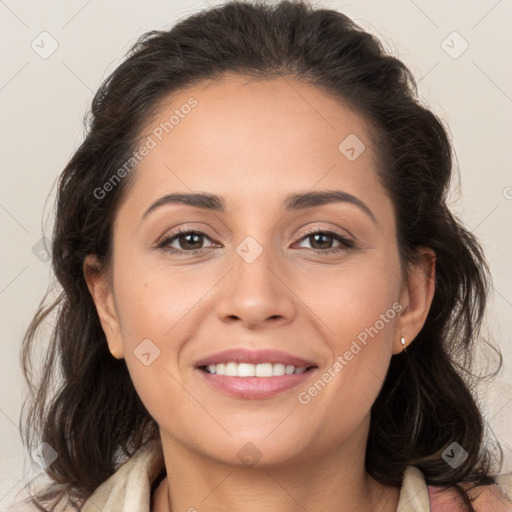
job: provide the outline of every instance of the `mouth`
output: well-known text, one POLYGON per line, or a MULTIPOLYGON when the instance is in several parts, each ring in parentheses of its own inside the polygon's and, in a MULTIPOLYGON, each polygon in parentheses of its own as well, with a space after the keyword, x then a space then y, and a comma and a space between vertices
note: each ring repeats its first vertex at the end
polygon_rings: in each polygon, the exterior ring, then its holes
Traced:
POLYGON ((196 363, 195 368, 210 387, 227 395, 247 399, 256 399, 269 398, 298 386, 311 376, 319 368, 316 364, 299 357, 279 351, 270 350, 250 351, 246 349, 232 349, 204 358, 196 363))

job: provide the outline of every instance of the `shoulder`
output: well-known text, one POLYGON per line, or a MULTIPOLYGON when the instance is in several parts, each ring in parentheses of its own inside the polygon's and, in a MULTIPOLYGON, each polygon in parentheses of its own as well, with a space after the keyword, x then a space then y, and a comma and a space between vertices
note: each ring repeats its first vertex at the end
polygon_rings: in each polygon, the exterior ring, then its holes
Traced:
MULTIPOLYGON (((482 486, 467 490, 468 494, 474 501, 472 502, 473 506, 477 512, 512 512, 512 473, 507 473, 496 477, 497 484, 482 486)), ((442 487, 432 486, 428 486, 429 497, 431 505, 431 512, 457 512, 465 510, 464 504, 456 489, 452 488, 446 489, 442 487)))

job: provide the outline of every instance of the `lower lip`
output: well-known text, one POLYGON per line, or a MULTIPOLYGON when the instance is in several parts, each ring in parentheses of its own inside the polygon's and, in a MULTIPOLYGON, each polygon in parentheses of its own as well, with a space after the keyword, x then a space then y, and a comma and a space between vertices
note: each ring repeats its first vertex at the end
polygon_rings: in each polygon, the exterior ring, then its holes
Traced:
POLYGON ((269 398, 291 389, 301 384, 311 376, 317 368, 312 368, 303 373, 279 376, 265 377, 239 377, 211 374, 200 369, 196 369, 209 384, 214 388, 226 394, 247 399, 258 399, 269 398))

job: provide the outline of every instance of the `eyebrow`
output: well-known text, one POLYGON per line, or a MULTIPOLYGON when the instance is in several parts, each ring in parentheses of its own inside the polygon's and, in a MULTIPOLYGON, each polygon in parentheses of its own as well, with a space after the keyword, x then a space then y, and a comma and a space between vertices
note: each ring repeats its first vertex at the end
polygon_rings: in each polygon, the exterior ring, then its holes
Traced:
MULTIPOLYGON (((352 204, 358 207, 370 217, 374 224, 377 224, 376 217, 369 207, 362 201, 358 198, 349 193, 337 190, 330 190, 328 191, 322 191, 299 193, 292 194, 286 197, 283 203, 284 210, 288 212, 295 211, 299 211, 314 207, 338 202, 352 204)), ((184 204, 199 208, 222 213, 226 212, 226 204, 222 197, 213 194, 205 193, 173 193, 164 196, 155 201, 143 214, 142 221, 153 211, 164 205, 176 203, 184 204)))

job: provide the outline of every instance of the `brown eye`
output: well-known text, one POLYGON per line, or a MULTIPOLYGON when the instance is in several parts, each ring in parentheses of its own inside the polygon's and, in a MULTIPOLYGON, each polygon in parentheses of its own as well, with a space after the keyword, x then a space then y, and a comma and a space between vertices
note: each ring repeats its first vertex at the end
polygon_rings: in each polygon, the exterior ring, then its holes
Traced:
POLYGON ((182 234, 175 238, 178 240, 181 249, 190 249, 195 250, 201 248, 202 242, 202 235, 197 233, 190 233, 186 234, 182 234))
POLYGON ((181 230, 166 237, 160 242, 158 244, 158 248, 174 253, 191 253, 205 249, 202 247, 205 238, 211 240, 206 234, 200 231, 190 230, 181 230))
POLYGON ((308 237, 311 242, 312 248, 317 249, 326 249, 331 248, 332 244, 334 241, 334 236, 324 233, 316 233, 318 234, 309 235, 308 237))
POLYGON ((345 251, 356 246, 351 240, 350 240, 338 233, 333 231, 324 231, 318 230, 307 234, 300 241, 309 240, 310 244, 312 250, 324 253, 329 253, 345 251), (333 247, 333 243, 339 242, 338 247, 333 247))

